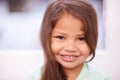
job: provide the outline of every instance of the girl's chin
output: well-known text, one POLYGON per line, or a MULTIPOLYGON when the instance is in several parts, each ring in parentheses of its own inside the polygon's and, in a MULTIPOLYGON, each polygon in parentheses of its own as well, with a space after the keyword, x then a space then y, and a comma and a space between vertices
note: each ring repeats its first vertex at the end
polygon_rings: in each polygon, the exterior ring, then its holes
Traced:
POLYGON ((80 68, 83 64, 84 63, 78 64, 67 64, 63 63, 65 64, 61 64, 64 69, 72 70, 75 69, 80 68))

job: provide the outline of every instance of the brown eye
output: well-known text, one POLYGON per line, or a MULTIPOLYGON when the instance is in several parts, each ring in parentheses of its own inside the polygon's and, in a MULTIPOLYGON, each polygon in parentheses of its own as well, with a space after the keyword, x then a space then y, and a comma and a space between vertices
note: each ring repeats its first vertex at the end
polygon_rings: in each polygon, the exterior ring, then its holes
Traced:
POLYGON ((65 39, 63 36, 56 36, 54 37, 61 40, 65 39))
POLYGON ((79 37, 78 40, 81 41, 85 40, 85 37, 79 37))

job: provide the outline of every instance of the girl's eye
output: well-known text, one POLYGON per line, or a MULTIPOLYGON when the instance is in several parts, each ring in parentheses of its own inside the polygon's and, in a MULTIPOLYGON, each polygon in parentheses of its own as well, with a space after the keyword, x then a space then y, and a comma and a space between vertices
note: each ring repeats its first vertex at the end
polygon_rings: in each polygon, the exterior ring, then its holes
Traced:
POLYGON ((79 41, 84 41, 85 39, 85 37, 79 37, 79 39, 78 37, 79 41))
POLYGON ((62 36, 55 36, 55 38, 63 40, 64 39, 66 39, 62 36))

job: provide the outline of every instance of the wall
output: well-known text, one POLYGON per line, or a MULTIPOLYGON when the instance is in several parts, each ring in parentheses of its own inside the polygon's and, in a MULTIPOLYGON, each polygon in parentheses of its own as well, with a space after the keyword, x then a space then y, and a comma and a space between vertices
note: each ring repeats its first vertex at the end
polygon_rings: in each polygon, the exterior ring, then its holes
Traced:
POLYGON ((28 80, 28 77, 36 70, 42 65, 44 60, 43 59, 43 55, 41 51, 39 50, 0 50, 0 80, 28 80))
POLYGON ((105 21, 106 25, 106 50, 109 52, 110 56, 109 54, 110 58, 109 63, 106 64, 108 64, 107 67, 108 67, 111 78, 111 80, 120 80, 120 75, 119 77, 120 71, 120 61, 119 63, 120 57, 119 59, 120 55, 120 3, 119 5, 120 1, 120 0, 106 0, 106 11, 105 15, 106 23, 105 21))
POLYGON ((98 50, 96 51, 96 55, 95 59, 90 63, 93 65, 103 72, 109 76, 111 80, 120 80, 120 75, 119 77, 120 71, 120 61, 119 63, 120 59, 120 3, 119 5, 120 1, 120 0, 104 0, 105 4, 104 2, 104 11, 105 9, 104 13, 103 18, 105 24, 106 36, 105 34, 106 38, 105 40, 106 46, 105 50, 98 50))

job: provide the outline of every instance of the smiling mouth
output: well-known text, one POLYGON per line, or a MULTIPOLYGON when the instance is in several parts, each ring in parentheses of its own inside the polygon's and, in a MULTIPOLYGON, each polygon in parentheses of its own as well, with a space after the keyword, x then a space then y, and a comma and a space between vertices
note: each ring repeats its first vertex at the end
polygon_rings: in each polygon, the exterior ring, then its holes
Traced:
POLYGON ((63 61, 68 62, 73 62, 80 56, 76 55, 78 56, 74 55, 60 55, 60 57, 63 61))

